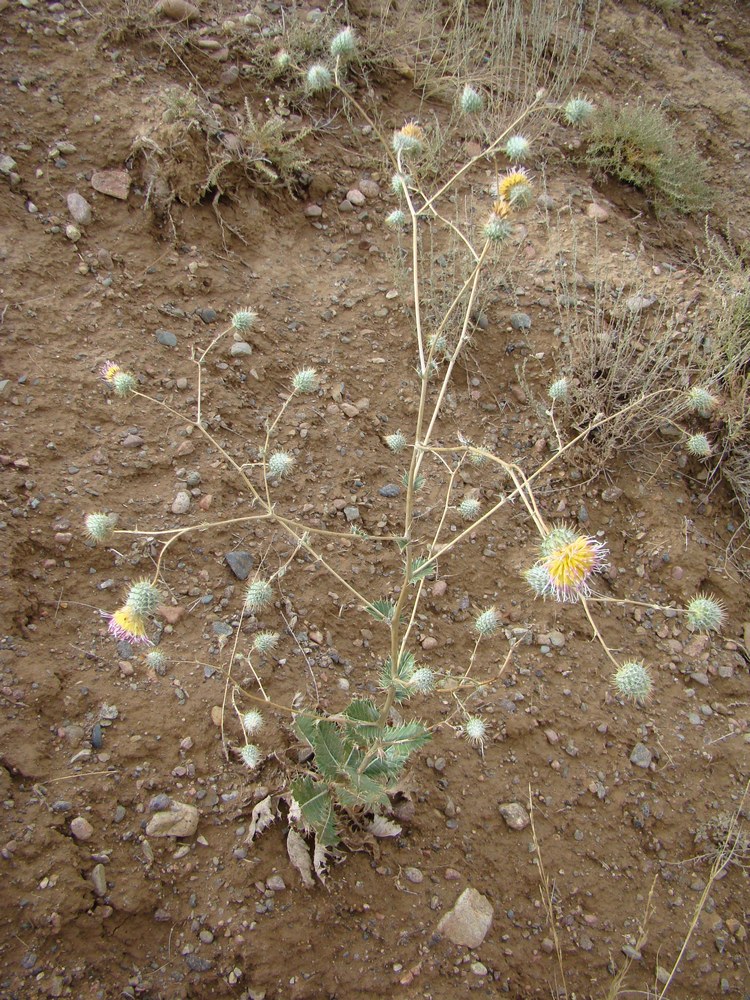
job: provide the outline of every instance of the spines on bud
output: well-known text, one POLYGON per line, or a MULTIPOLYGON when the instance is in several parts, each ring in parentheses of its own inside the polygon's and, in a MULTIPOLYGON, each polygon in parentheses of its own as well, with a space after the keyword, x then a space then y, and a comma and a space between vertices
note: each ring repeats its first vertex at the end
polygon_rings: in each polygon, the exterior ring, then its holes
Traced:
POLYGON ((594 110, 594 106, 591 102, 584 98, 579 97, 571 99, 567 102, 563 109, 563 116, 566 122, 571 125, 576 126, 584 124, 591 116, 594 110))
POLYGON ((482 95, 468 84, 464 86, 459 101, 461 112, 466 115, 473 115, 480 114, 484 108, 484 100, 482 95))
POLYGON ((569 383, 565 376, 554 381, 548 388, 548 394, 551 399, 556 402, 562 402, 567 400, 569 391, 569 383))
POLYGON ((166 672, 167 658, 163 651, 157 648, 149 651, 146 655, 146 662, 149 667, 154 670, 157 674, 162 675, 166 672))
POLYGON ((385 442, 388 448, 394 453, 398 453, 404 450, 407 444, 404 434, 400 430, 385 436, 385 442))
POLYGON ((420 126, 411 122, 406 124, 400 129, 394 132, 392 142, 394 152, 406 155, 419 153, 422 149, 424 144, 424 133, 420 126))
POLYGON ((528 158, 530 151, 530 143, 524 136, 518 135, 513 135, 507 141, 505 147, 505 156, 512 162, 520 162, 528 158))
POLYGON ((697 414, 703 418, 709 418, 716 408, 718 401, 712 393, 703 387, 695 386, 688 391, 688 405, 691 411, 697 414))
POLYGON ((233 314, 231 321, 232 326, 238 333, 246 333, 253 327, 257 319, 257 314, 248 309, 240 310, 233 314))
POLYGON ((247 737, 252 736, 263 728, 264 722, 262 715, 258 710, 253 709, 245 713, 242 717, 242 725, 247 737))
POLYGON ((535 595, 543 598, 552 593, 552 583, 547 569, 543 563, 538 563, 528 569, 522 574, 529 587, 535 595))
POLYGON ((315 94, 329 91, 332 87, 333 81, 330 70, 323 64, 318 63, 309 67, 306 76, 306 82, 308 93, 315 94))
POLYGON ((85 521, 85 532, 88 538, 100 544, 106 543, 112 536, 114 532, 117 519, 115 514, 93 513, 86 516, 85 521))
POLYGON ((258 578, 249 585, 246 592, 244 605, 246 611, 253 613, 261 610, 269 604, 273 598, 273 589, 270 582, 264 579, 258 578))
POLYGON ((712 450, 710 442, 707 436, 701 433, 697 433, 689 436, 686 442, 686 449, 690 455, 703 460, 708 458, 712 455, 712 450))
POLYGON ((614 684, 621 695, 637 703, 642 703, 648 700, 652 689, 652 679, 649 671, 641 662, 629 661, 621 665, 614 675, 614 684))
POLYGON ((267 464, 268 476, 273 479, 280 479, 290 475, 294 465, 295 459, 291 454, 283 450, 278 450, 270 455, 267 464))
POLYGON ((346 27, 333 38, 330 44, 330 52, 332 57, 347 61, 353 59, 357 53, 357 41, 352 27, 346 27))
POLYGON ((491 606, 478 614, 474 621, 474 628, 479 635, 483 637, 491 636, 496 632, 500 625, 500 617, 495 607, 491 606))
POLYGON ((689 602, 685 610, 688 626, 694 630, 703 632, 720 631, 726 619, 726 612, 722 603, 715 598, 707 594, 700 594, 689 602))
POLYGON ((304 368, 297 371, 293 377, 292 384, 294 391, 303 394, 309 394, 315 392, 319 387, 319 381, 317 371, 313 368, 304 368))
POLYGON ((430 693, 435 688, 435 676, 432 670, 427 667, 420 667, 415 670, 410 679, 409 683, 412 688, 419 693, 424 694, 430 693))
POLYGON ((131 585, 125 604, 137 615, 144 618, 153 615, 162 601, 162 596, 158 588, 147 579, 142 579, 131 585))
POLYGON ((462 499, 458 509, 461 515, 465 520, 472 521, 478 517, 481 511, 481 504, 475 497, 466 497, 462 499))
POLYGON ((469 716, 465 721, 462 728, 465 739, 473 746, 483 748, 487 733, 486 723, 479 716, 469 716))
POLYGON ((270 652, 277 647, 280 639, 279 633, 268 631, 257 632, 254 636, 252 646, 254 651, 262 655, 270 652))
POLYGON ((396 209, 388 214, 385 218, 386 225, 394 229, 402 229, 406 226, 407 220, 406 214, 401 209, 396 209))
POLYGON ((259 748, 253 744, 248 743, 238 749, 239 754, 246 767, 251 771, 257 769, 261 759, 261 754, 259 748))

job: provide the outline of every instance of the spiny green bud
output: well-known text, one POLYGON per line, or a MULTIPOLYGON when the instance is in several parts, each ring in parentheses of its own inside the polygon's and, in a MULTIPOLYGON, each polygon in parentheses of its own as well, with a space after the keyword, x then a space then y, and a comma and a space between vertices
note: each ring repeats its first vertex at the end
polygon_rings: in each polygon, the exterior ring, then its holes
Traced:
POLYGON ((332 76, 330 71, 324 64, 315 64, 308 69, 306 76, 307 89, 311 94, 329 91, 332 86, 332 76))
POLYGON ((407 190, 411 187, 413 182, 410 175, 402 173, 395 173, 391 179, 391 188, 394 194, 400 197, 405 197, 407 190))
POLYGON ((404 228, 407 222, 407 216, 402 210, 397 209, 386 215, 385 222, 390 228, 399 229, 404 228))
POLYGON ((563 377, 554 381, 549 387, 548 392, 549 397, 554 401, 563 401, 568 398, 569 384, 567 379, 563 377))
POLYGON ((686 617, 688 625, 693 629, 702 632, 719 631, 726 619, 726 612, 723 605, 717 599, 705 594, 700 594, 689 602, 686 608, 686 617))
POLYGON ((407 443, 406 438, 400 430, 385 437, 385 443, 392 452, 397 453, 403 451, 407 443))
POLYGON ((269 478, 278 479, 286 477, 291 473, 295 460, 293 456, 286 451, 280 450, 271 454, 268 460, 267 466, 269 478))
POLYGON ((479 747, 483 746, 487 731, 485 722, 480 718, 476 716, 470 716, 465 721, 463 727, 463 733, 465 738, 472 746, 479 747))
POLYGON ((239 749, 240 756, 243 762, 249 770, 255 770, 259 765, 261 758, 261 754, 259 748, 253 744, 248 743, 239 749))
MULTIPOLYGON (((425 478, 419 473, 414 477, 413 484, 414 491, 418 491, 421 490, 425 483, 425 478)), ((405 472, 401 480, 402 485, 404 489, 408 489, 409 483, 409 479, 408 472, 405 472)))
POLYGON ((93 513, 86 516, 85 521, 85 531, 87 536, 92 540, 98 543, 104 543, 109 540, 114 532, 117 519, 115 514, 93 513))
POLYGON ((165 672, 167 662, 167 658, 161 649, 152 649, 147 653, 145 658, 147 665, 159 675, 163 675, 165 672))
POLYGON ((512 162, 520 162, 527 158, 530 152, 530 143, 526 138, 520 135, 510 136, 505 145, 505 153, 507 158, 512 162))
POLYGON ((490 636, 496 632, 500 624, 500 619, 497 611, 495 607, 491 606, 477 615, 474 622, 474 628, 481 637, 490 636))
POLYGON ((411 122, 406 124, 400 129, 394 132, 392 142, 393 148, 396 153, 408 154, 420 152, 423 146, 424 140, 424 133, 420 126, 411 122))
POLYGON ((482 112, 484 105, 484 100, 482 94, 467 84, 464 87, 460 97, 460 107, 463 114, 478 114, 482 112))
POLYGON ((133 375, 124 371, 119 371, 112 376, 111 383, 114 393, 119 397, 126 398, 132 395, 135 391, 137 387, 137 381, 133 375))
POLYGON ((562 547, 575 541, 579 534, 573 529, 565 525, 556 525, 550 531, 540 545, 540 553, 544 559, 562 547))
POLYGON ((704 433, 694 434, 689 436, 686 443, 686 449, 691 455, 700 459, 705 459, 711 456, 712 450, 711 445, 708 438, 704 433))
POLYGON ((162 601, 162 597, 158 589, 148 579, 142 579, 134 583, 129 590, 125 606, 141 617, 152 616, 162 601))
POLYGON ((635 702, 642 703, 648 699, 652 689, 652 680, 649 670, 640 662, 630 661, 621 665, 614 675, 614 684, 618 691, 625 697, 635 702))
POLYGON ((347 27, 337 34, 332 40, 330 46, 331 56, 345 60, 351 59, 356 55, 357 49, 356 37, 351 27, 347 27))
POLYGON ((464 497, 459 506, 459 511, 462 517, 466 520, 473 521, 478 517, 481 511, 481 505, 477 499, 473 497, 464 497))
POLYGON ((494 213, 492 213, 482 229, 482 233, 485 239, 494 243, 499 243, 504 241, 512 234, 512 225, 505 219, 500 217, 494 213))
POLYGON ((530 588, 536 596, 544 597, 552 592, 552 585, 548 571, 545 565, 541 563, 538 563, 523 572, 523 576, 530 588))
POLYGON ((472 451, 469 456, 469 459, 472 464, 477 467, 480 467, 486 464, 488 460, 488 456, 482 452, 478 451, 472 451))
POLYGON ((233 315, 231 321, 231 325, 237 332, 244 333, 248 332, 253 326, 257 319, 257 314, 249 310, 240 310, 233 315))
POLYGON ((594 109, 594 105, 589 101, 580 97, 569 100, 564 107, 563 112, 566 122, 571 125, 578 126, 586 122, 592 116, 594 109))
POLYGON ((270 631, 257 632, 254 637, 253 642, 253 649, 260 654, 265 654, 271 652, 278 644, 280 637, 278 633, 270 631))
POLYGON ((271 585, 267 580, 261 579, 256 579, 247 588, 245 599, 245 610, 254 613, 262 609, 272 601, 273 595, 273 589, 271 585))
POLYGON ((292 61, 290 54, 287 51, 283 50, 277 53, 274 58, 274 66, 278 72, 284 72, 291 67, 292 61))
POLYGON ((691 411, 696 413, 703 418, 707 418, 711 416, 717 405, 718 401, 708 390, 702 387, 694 386, 688 392, 688 404, 691 411))
POLYGON ((432 670, 427 667, 420 667, 415 671, 410 679, 409 683, 412 688, 422 694, 428 694, 434 689, 435 683, 435 676, 432 670))
POLYGON ((313 368, 303 368, 296 372, 292 380, 292 384, 294 391, 304 394, 308 394, 317 391, 319 384, 317 371, 313 368))
POLYGON ((264 721, 261 713, 257 710, 251 710, 242 715, 242 725, 245 732, 248 737, 259 731, 264 726, 264 721))

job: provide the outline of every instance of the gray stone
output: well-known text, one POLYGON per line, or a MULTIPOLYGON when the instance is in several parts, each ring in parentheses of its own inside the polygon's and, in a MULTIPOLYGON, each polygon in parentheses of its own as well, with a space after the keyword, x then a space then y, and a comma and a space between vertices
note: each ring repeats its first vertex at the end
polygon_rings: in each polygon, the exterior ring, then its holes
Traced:
POLYGON ((237 357, 248 356, 252 354, 252 346, 244 341, 240 341, 232 344, 230 350, 230 355, 233 357, 237 357))
POLYGON ((529 315, 523 312, 514 312, 510 318, 510 322, 513 329, 518 330, 531 329, 531 319, 529 315))
POLYGON ((284 891, 286 887, 285 881, 281 875, 274 875, 266 879, 266 888, 274 892, 284 891))
POLYGON ((358 507, 354 506, 346 506, 343 511, 345 517, 348 522, 353 522, 359 520, 360 516, 358 507))
POLYGON ((166 330, 157 330, 155 335, 158 343, 164 346, 171 347, 175 347, 177 344, 177 338, 175 334, 166 330))
POLYGON ((170 796, 164 793, 159 793, 150 800, 148 804, 148 812, 155 812, 169 809, 172 803, 172 800, 170 796))
POLYGON ((630 755, 630 762, 634 765, 645 769, 649 767, 652 760, 652 752, 643 743, 639 742, 634 747, 630 755))
POLYGON ((78 816, 71 821, 70 828, 71 833, 76 840, 83 842, 90 840, 94 832, 92 825, 83 817, 78 816))
POLYGON ((209 324, 215 322, 217 318, 217 313, 213 308, 205 307, 198 310, 197 314, 205 324, 209 324))
POLYGON ((462 892, 452 909, 443 916, 437 927, 437 933, 451 941, 452 943, 470 948, 478 948, 484 940, 491 926, 494 910, 489 900, 475 889, 469 887, 462 892))
POLYGON ((244 582, 248 578, 253 565, 253 558, 250 553, 243 551, 232 551, 225 554, 225 561, 236 578, 244 582))
POLYGON ((104 864, 98 863, 89 874, 88 878, 92 885, 96 894, 99 898, 106 896, 107 892, 107 882, 104 864))
POLYGON ((379 489, 379 494, 384 497, 389 498, 399 497, 402 488, 395 484, 387 484, 379 489))
POLYGON ((530 824, 530 818, 524 807, 519 803, 500 803, 499 811, 509 828, 518 831, 525 829, 530 824))
POLYGON ((191 499, 190 494, 186 491, 179 491, 176 495, 171 507, 172 512, 175 514, 184 514, 189 511, 191 504, 191 499))
POLYGON ((90 224, 93 218, 92 208, 85 198, 76 192, 70 192, 66 198, 68 210, 74 221, 80 225, 86 225, 90 224))
POLYGON ((657 300, 656 296, 651 296, 635 295, 626 299, 625 304, 626 308, 631 312, 635 313, 639 313, 651 307, 657 300))
POLYGON ((177 801, 172 801, 169 809, 154 813, 146 826, 146 835, 154 837, 188 837, 194 835, 198 827, 199 815, 196 807, 188 804, 184 804, 177 801))
POLYGON ((6 154, 2 154, 0 157, 0 173, 7 176, 16 170, 17 164, 15 160, 10 156, 6 154))
POLYGON ((210 960, 201 957, 194 954, 189 954, 184 958, 189 969, 194 972, 204 972, 208 971, 212 968, 213 964, 210 960))
POLYGON ((126 170, 111 169, 93 172, 91 179, 91 184, 95 191, 119 200, 127 200, 131 181, 130 176, 126 170))

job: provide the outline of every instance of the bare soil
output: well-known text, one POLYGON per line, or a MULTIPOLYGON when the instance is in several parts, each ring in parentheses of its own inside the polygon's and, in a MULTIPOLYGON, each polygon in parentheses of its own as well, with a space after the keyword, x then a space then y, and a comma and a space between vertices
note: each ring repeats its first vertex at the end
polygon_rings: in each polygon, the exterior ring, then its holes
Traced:
MULTIPOLYGON (((221 22, 242 13, 227 0, 206 3, 191 29, 109 0, 0 0, 2 153, 14 159, 16 178, 1 177, 0 425, 0 783, 2 787, 0 989, 2 997, 308 998, 496 996, 563 997, 562 967, 569 996, 603 998, 632 952, 622 996, 658 995, 657 968, 671 970, 690 925, 728 818, 739 807, 748 777, 747 587, 726 549, 742 518, 727 488, 663 448, 626 454, 595 479, 571 462, 543 482, 539 500, 548 519, 570 519, 605 535, 611 552, 607 594, 678 606, 699 590, 711 591, 727 605, 723 636, 693 636, 679 619, 616 606, 599 619, 613 650, 652 665, 656 692, 644 709, 614 699, 608 664, 580 608, 529 600, 520 572, 534 559, 534 535, 522 509, 481 530, 438 572, 418 626, 426 664, 461 671, 469 654, 472 613, 494 602, 507 629, 529 630, 506 670, 472 705, 489 721, 484 753, 455 738, 448 696, 429 696, 422 711, 436 735, 410 769, 413 809, 401 807, 402 834, 347 851, 322 886, 306 889, 286 856, 284 819, 247 844, 251 808, 268 791, 278 791, 297 747, 284 712, 267 712, 266 760, 255 775, 225 756, 217 721, 244 590, 224 560, 234 550, 275 566, 289 548, 258 528, 192 534, 169 550, 162 576, 170 592, 161 645, 170 660, 163 676, 109 635, 99 610, 114 611, 129 581, 151 571, 156 548, 139 540, 96 549, 82 535, 83 516, 95 509, 117 512, 120 528, 157 529, 239 516, 248 506, 222 456, 188 430, 197 403, 193 351, 203 350, 239 307, 259 312, 250 356, 232 357, 224 340, 208 364, 204 412, 217 439, 235 460, 248 462, 295 369, 310 363, 323 373, 323 392, 292 407, 278 442, 297 453, 298 474, 279 489, 279 503, 304 522, 346 531, 344 506, 354 506, 372 533, 397 531, 403 498, 380 495, 401 473, 381 437, 413 420, 417 395, 409 291, 394 269, 396 239, 381 223, 393 204, 381 151, 359 121, 298 108, 309 177, 295 192, 235 178, 225 197, 159 202, 132 144, 158 120, 159 96, 170 84, 192 85, 224 110, 276 100, 281 90, 230 69, 244 64, 221 22), (438 938, 436 925, 467 885, 483 893, 495 907, 491 932, 474 952, 438 938), (183 840, 145 836, 157 794, 198 806, 199 830, 183 840), (531 798, 539 851, 550 880, 561 963, 540 896, 540 871, 530 829, 510 830, 497 806, 531 798), (176 413, 112 398, 97 374, 104 360, 115 360, 176 413), (132 183, 126 201, 93 190, 93 172, 127 169, 132 183), (74 190, 90 201, 94 218, 73 234, 65 198, 74 190), (381 191, 350 213, 338 206, 363 179, 378 182, 381 191), (181 489, 193 489, 189 513, 170 512, 181 489), (637 742, 652 754, 645 769, 629 761, 637 742), (70 828, 77 817, 89 821, 90 837, 79 840, 70 828), (176 348, 156 340, 164 329, 175 335, 176 348)), ((589 177, 571 134, 555 125, 532 172, 545 183, 551 209, 531 208, 512 265, 485 302, 485 326, 454 380, 441 440, 453 445, 456 428, 532 469, 548 453, 550 430, 536 405, 553 375, 556 344, 555 248, 573 221, 582 233, 577 270, 591 274, 595 228, 600 261, 616 282, 620 266, 656 296, 677 303, 685 330, 711 329, 711 299, 696 259, 704 221, 654 215, 641 193, 589 177), (513 330, 509 317, 520 310, 531 317, 531 329, 513 330), (610 213, 598 226, 586 214, 593 200, 610 213)), ((632 0, 604 5, 582 91, 598 102, 630 95, 661 102, 711 165, 717 200, 710 224, 740 243, 750 237, 750 17, 745 3, 687 3, 668 17, 632 0)), ((261 665, 261 679, 281 705, 297 695, 332 710, 349 694, 372 692, 384 651, 378 628, 321 567, 301 558, 292 566, 263 625, 285 633, 277 655, 261 665)), ((734 863, 713 886, 668 994, 674 1000, 750 994, 747 870, 734 863)), ((330 544, 328 555, 339 571, 375 597, 399 562, 387 546, 367 551, 354 539, 330 544)), ((405 76, 382 66, 372 84, 374 99, 389 126, 427 112, 405 76)), ((477 669, 491 679, 506 655, 503 644, 481 652, 477 669)), ((464 484, 487 498, 503 486, 474 468, 464 484)), ((277 24, 288 4, 257 4, 259 25, 277 24)), ((470 183, 486 190, 491 176, 477 168, 470 183)), ((366 12, 357 4, 353 24, 364 31, 366 12)), ((243 623, 240 651, 258 626, 243 623)), ((455 138, 456 164, 467 151, 455 138)))

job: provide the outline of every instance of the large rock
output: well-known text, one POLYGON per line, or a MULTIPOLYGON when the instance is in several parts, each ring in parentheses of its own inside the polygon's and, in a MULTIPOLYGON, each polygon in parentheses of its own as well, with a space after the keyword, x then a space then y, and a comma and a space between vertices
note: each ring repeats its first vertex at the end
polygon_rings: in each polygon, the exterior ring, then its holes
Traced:
POLYGON ((181 803, 173 800, 169 809, 154 813, 146 826, 146 835, 154 837, 188 837, 194 835, 198 827, 199 814, 197 808, 191 805, 181 803))
POLYGON ((477 948, 482 944, 491 926, 494 910, 489 900, 475 889, 469 887, 462 892, 452 909, 442 917, 437 928, 437 933, 445 937, 453 943, 471 948, 477 948))
POLYGON ((127 200, 129 194, 131 179, 127 170, 109 169, 94 172, 91 178, 91 185, 98 192, 119 200, 127 200))

